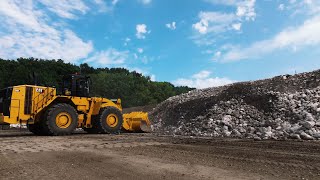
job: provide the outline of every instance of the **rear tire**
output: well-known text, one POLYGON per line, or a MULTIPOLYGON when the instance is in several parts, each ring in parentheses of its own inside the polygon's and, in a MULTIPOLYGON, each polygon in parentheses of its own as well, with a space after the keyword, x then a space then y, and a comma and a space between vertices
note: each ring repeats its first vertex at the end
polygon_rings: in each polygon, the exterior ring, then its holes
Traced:
POLYGON ((71 105, 63 103, 59 104, 54 105, 46 111, 45 117, 42 126, 47 135, 53 135, 57 136, 64 135, 69 135, 77 128, 78 124, 78 115, 76 111, 71 105))
POLYGON ((123 119, 122 114, 120 110, 114 107, 108 107, 101 109, 99 114, 99 118, 96 119, 98 120, 94 122, 93 125, 96 125, 100 133, 103 133, 116 134, 120 133, 123 122, 123 119))

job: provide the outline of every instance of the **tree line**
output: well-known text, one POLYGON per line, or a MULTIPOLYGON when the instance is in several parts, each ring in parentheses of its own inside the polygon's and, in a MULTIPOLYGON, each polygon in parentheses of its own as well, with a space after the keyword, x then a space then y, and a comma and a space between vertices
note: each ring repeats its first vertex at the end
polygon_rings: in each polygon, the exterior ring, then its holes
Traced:
POLYGON ((121 98, 123 107, 133 107, 159 103, 172 96, 190 91, 192 88, 181 86, 177 87, 168 82, 152 82, 149 76, 145 76, 135 71, 130 71, 124 68, 94 68, 85 63, 78 66, 70 63, 66 63, 62 60, 50 60, 31 58, 19 58, 16 60, 8 60, 0 59, 0 88, 3 88, 16 85, 29 84, 34 84, 35 82, 39 85, 59 88, 60 84, 61 84, 63 75, 78 73, 89 75, 91 78, 92 84, 90 94, 91 96, 104 97, 112 99, 117 98, 121 98))

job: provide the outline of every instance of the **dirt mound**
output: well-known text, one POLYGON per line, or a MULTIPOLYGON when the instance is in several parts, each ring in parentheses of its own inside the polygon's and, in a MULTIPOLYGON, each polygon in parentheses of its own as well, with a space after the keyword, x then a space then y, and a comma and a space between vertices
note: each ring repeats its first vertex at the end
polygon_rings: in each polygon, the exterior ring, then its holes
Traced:
POLYGON ((248 82, 237 83, 225 86, 200 90, 195 90, 188 93, 172 97, 158 105, 150 114, 150 118, 154 124, 153 127, 154 131, 163 134, 191 135, 196 136, 231 137, 263 139, 284 139, 288 138, 305 139, 320 139, 320 70, 312 72, 299 74, 293 76, 289 75, 278 76, 270 79, 248 82))

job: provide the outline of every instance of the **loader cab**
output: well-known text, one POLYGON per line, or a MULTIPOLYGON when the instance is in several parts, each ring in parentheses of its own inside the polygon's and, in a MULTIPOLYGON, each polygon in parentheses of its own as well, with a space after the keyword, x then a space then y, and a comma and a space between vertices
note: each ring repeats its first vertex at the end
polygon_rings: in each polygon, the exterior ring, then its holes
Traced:
POLYGON ((89 76, 74 74, 70 75, 66 75, 63 77, 62 88, 62 94, 68 96, 87 97, 89 97, 90 89, 90 85, 91 83, 90 78, 89 76))

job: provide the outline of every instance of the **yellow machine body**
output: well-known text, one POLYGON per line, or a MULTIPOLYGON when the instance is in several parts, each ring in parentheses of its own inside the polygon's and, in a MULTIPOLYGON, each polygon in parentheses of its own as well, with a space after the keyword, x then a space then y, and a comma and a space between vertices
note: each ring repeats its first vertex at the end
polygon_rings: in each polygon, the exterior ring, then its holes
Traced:
MULTIPOLYGON (((78 128, 92 128, 92 117, 100 115, 99 114, 100 109, 108 107, 113 107, 122 112, 121 101, 120 99, 114 100, 98 97, 77 97, 73 96, 57 95, 56 88, 30 85, 22 85, 18 86, 8 87, 6 91, 1 91, 1 93, 7 93, 6 95, 2 94, 0 101, 1 107, 0 124, 35 124, 40 121, 48 108, 59 103, 70 104, 76 110, 78 118, 78 128)), ((145 120, 150 123, 146 114, 142 115, 144 113, 137 113, 137 118, 133 114, 129 115, 124 114, 123 119, 125 123, 123 123, 123 128, 129 131, 139 131, 136 121, 138 118, 141 121, 145 120)))

